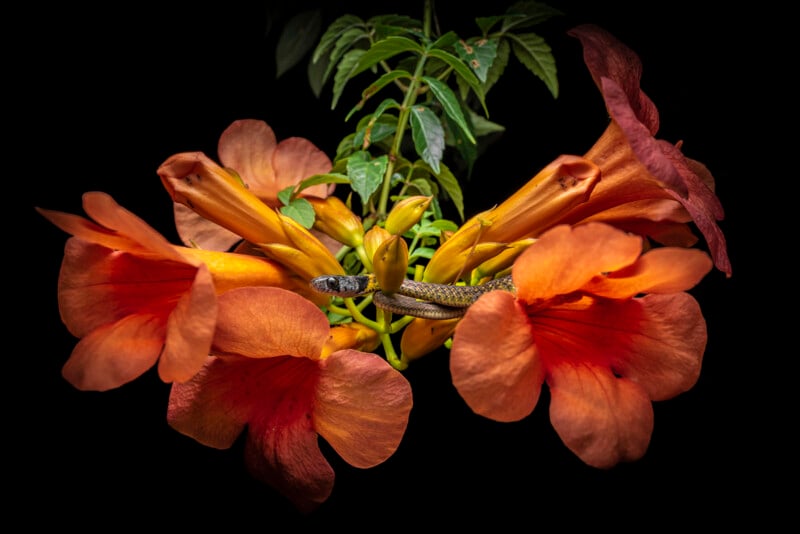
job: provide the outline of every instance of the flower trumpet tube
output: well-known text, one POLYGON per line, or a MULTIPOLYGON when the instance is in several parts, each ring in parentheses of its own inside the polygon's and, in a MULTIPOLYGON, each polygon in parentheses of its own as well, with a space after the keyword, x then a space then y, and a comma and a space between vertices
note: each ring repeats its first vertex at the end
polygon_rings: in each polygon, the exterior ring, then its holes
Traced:
POLYGON ((237 287, 266 285, 293 289, 301 287, 283 267, 259 257, 174 246, 143 221, 117 204, 106 193, 92 192, 83 196, 84 209, 93 220, 61 212, 39 209, 41 214, 61 229, 73 235, 67 242, 58 281, 58 302, 62 320, 67 328, 79 341, 62 370, 66 380, 78 389, 102 391, 118 387, 138 377, 158 362, 158 374, 164 382, 186 381, 198 371, 207 358, 216 319, 218 295, 237 287))
POLYGON ((518 421, 531 413, 538 401, 543 383, 550 389, 550 421, 566 446, 589 465, 604 468, 640 458, 647 449, 653 427, 652 402, 669 399, 691 388, 697 382, 707 338, 706 325, 697 301, 687 293, 714 267, 710 257, 701 250, 672 247, 654 248, 642 254, 643 239, 602 223, 588 223, 573 227, 564 224, 547 231, 518 258, 511 271, 517 295, 500 290, 484 294, 469 309, 455 328, 450 363, 454 387, 474 412, 497 421, 518 421))
POLYGON ((453 333, 460 318, 438 320, 421 318, 416 318, 404 328, 401 338, 401 359, 405 362, 413 361, 439 348, 453 333))
POLYGON ((462 225, 433 255, 424 273, 424 282, 453 282, 460 273, 466 274, 491 256, 481 256, 471 252, 480 243, 493 242, 503 245, 526 238, 535 237, 544 230, 558 223, 565 212, 587 200, 600 179, 600 168, 589 160, 576 156, 562 155, 544 168, 526 184, 510 197, 494 208, 476 215, 462 225))
POLYGON ((242 433, 246 433, 244 452, 247 467, 254 477, 276 488, 301 511, 309 512, 328 499, 334 484, 334 471, 320 450, 318 440, 322 437, 345 462, 358 468, 367 468, 382 463, 395 452, 405 432, 412 405, 411 387, 405 378, 378 355, 349 348, 339 348, 330 353, 331 329, 323 312, 306 300, 291 292, 276 288, 241 288, 220 296, 218 322, 211 355, 199 373, 190 382, 172 385, 167 418, 173 428, 207 446, 222 449, 231 447, 242 433))
POLYGON ((277 212, 248 190, 241 181, 200 152, 187 152, 173 155, 164 162, 157 171, 165 187, 174 201, 184 205, 204 218, 214 222, 248 241, 255 243, 272 243, 289 244, 289 239, 284 232, 277 212))

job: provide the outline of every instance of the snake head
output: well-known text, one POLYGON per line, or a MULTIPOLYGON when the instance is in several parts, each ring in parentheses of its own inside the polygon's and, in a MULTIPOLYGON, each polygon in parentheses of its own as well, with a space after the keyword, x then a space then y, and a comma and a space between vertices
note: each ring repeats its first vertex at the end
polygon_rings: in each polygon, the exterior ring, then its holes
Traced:
POLYGON ((311 287, 318 292, 343 297, 353 297, 361 295, 369 291, 369 276, 363 276, 323 275, 318 277, 313 278, 310 282, 311 287))

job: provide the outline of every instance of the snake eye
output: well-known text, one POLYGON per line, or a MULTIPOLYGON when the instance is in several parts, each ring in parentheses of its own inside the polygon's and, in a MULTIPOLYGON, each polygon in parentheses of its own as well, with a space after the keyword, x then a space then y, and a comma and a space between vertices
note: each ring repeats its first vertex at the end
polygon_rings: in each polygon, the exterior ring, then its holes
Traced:
POLYGON ((332 276, 330 277, 326 277, 323 282, 325 287, 328 291, 335 292, 339 292, 340 288, 339 282, 337 278, 332 276))

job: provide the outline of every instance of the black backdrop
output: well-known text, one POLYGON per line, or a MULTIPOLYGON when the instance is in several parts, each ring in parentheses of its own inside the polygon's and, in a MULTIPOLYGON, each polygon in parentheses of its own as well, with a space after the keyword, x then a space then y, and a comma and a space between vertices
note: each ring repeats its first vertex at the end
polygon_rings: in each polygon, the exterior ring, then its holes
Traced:
MULTIPOLYGON (((638 525, 641 512, 657 523, 703 517, 716 521, 758 513, 751 500, 769 488, 754 482, 764 458, 752 445, 762 428, 743 347, 747 343, 740 305, 750 271, 744 248, 743 126, 734 119, 731 104, 749 89, 740 67, 748 52, 731 44, 739 37, 737 15, 681 1, 644 8, 645 2, 549 2, 568 13, 540 29, 556 53, 562 94, 554 102, 538 79, 514 62, 487 100, 492 119, 508 127, 504 135, 477 162, 473 179, 464 186, 467 215, 496 203, 561 153, 583 154, 606 127, 603 102, 583 65, 579 41, 565 36, 566 29, 583 22, 599 23, 636 51, 644 62, 643 88, 660 108, 663 140, 684 140, 684 153, 710 167, 727 215, 724 222, 734 274, 730 280, 715 270, 694 291, 708 320, 709 342, 700 381, 689 393, 655 405, 655 428, 649 450, 642 460, 603 472, 585 466, 563 446, 548 422, 546 394, 532 416, 516 424, 498 424, 472 414, 450 384, 446 352, 423 359, 406 371, 414 389, 415 403, 407 433, 394 457, 370 470, 354 469, 324 448, 337 476, 332 497, 308 518, 300 515, 277 492, 251 479, 245 471, 240 446, 225 452, 206 448, 170 429, 164 420, 168 389, 152 372, 127 386, 105 393, 78 392, 59 373, 75 342, 59 321, 55 285, 66 235, 33 212, 33 205, 81 214, 80 196, 84 191, 103 190, 177 243, 171 218, 171 202, 154 171, 172 153, 199 149, 215 159, 218 136, 231 121, 241 118, 266 119, 280 138, 302 135, 332 155, 340 138, 351 130, 343 116, 355 102, 355 92, 346 93, 337 109, 330 110, 330 85, 316 101, 299 66, 276 81, 273 53, 281 20, 305 8, 325 5, 326 23, 345 11, 361 15, 396 12, 420 17, 423 0, 404 3, 292 2, 279 7, 214 1, 180 10, 132 5, 113 7, 48 7, 29 15, 27 37, 15 42, 16 91, 35 94, 35 105, 26 108, 15 138, 28 149, 14 183, 24 188, 24 239, 30 250, 23 271, 26 316, 12 318, 27 327, 27 343, 11 355, 24 372, 8 376, 15 450, 10 460, 17 476, 15 499, 56 513, 60 526, 114 526, 151 519, 177 525, 236 523, 268 529, 341 519, 357 528, 425 524, 431 517, 447 523, 488 518, 536 529, 542 522, 638 525), (38 50, 27 45, 32 38, 48 45, 38 50), (276 25, 266 32, 269 10, 276 25)), ((486 6, 439 2, 438 12, 444 27, 472 29, 470 15, 500 13, 508 1, 486 6)), ((24 514, 29 522, 45 521, 49 514, 24 514)))

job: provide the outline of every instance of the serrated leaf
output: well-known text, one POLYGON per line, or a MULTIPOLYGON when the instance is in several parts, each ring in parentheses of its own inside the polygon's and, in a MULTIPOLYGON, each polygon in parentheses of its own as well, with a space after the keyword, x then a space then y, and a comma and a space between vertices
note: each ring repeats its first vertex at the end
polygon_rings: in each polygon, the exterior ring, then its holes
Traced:
POLYGON ((312 55, 312 62, 316 63, 333 47, 335 43, 343 33, 354 26, 363 25, 362 19, 353 15, 348 14, 340 17, 333 22, 323 34, 319 42, 312 55))
POLYGON ((445 116, 447 128, 450 136, 446 139, 449 145, 454 146, 461 156, 467 165, 468 172, 468 176, 471 175, 474 163, 477 159, 478 155, 478 149, 475 142, 471 141, 465 137, 464 133, 461 128, 456 125, 449 116, 445 116))
POLYGON ((315 174, 303 180, 297 185, 292 188, 298 193, 305 189, 316 185, 325 184, 345 184, 350 182, 347 176, 339 173, 332 173, 315 174))
MULTIPOLYGON (((360 40, 364 40, 367 44, 369 41, 369 37, 364 28, 360 26, 356 26, 347 30, 340 35, 328 57, 328 67, 323 76, 323 83, 328 80, 333 69, 347 52, 356 46, 360 40)), ((367 46, 358 46, 362 49, 367 46)))
POLYGON ((287 205, 281 207, 279 212, 293 219, 307 229, 311 228, 315 220, 315 212, 313 206, 306 199, 300 198, 296 198, 287 205))
POLYGON ((487 73, 495 58, 498 44, 497 40, 492 38, 472 38, 466 41, 461 40, 455 45, 455 49, 464 62, 468 64, 481 82, 485 82, 487 77, 487 73))
POLYGON ((434 176, 441 187, 448 195, 454 204, 462 221, 464 220, 464 215, 463 194, 458 181, 447 166, 442 163, 439 172, 434 172, 432 168, 427 168, 434 176))
POLYGON ((458 77, 464 81, 473 91, 479 100, 487 116, 488 112, 485 102, 485 96, 480 82, 471 69, 459 58, 445 51, 437 49, 428 51, 429 56, 439 59, 452 67, 458 77))
POLYGON ((480 17, 476 18, 475 21, 482 33, 484 35, 488 34, 492 27, 498 22, 505 19, 508 15, 496 15, 498 16, 480 17))
POLYGON ((327 81, 324 76, 326 71, 328 70, 329 62, 328 57, 323 57, 320 61, 316 62, 309 61, 307 67, 307 77, 311 89, 316 98, 319 99, 322 93, 322 89, 327 81))
POLYGON ((411 181, 409 185, 417 190, 419 194, 427 196, 433 196, 435 193, 432 188, 431 183, 426 179, 422 178, 418 178, 411 181))
POLYGON ((299 62, 302 57, 310 50, 321 29, 322 18, 320 10, 308 10, 297 14, 290 19, 283 28, 276 47, 276 78, 280 78, 283 74, 299 62))
POLYGON ((550 91, 554 98, 557 98, 559 90, 555 62, 551 49, 540 35, 532 33, 518 35, 514 34, 508 34, 508 38, 511 40, 514 53, 520 62, 543 81, 550 91))
POLYGON ((370 121, 367 126, 357 131, 353 139, 353 146, 357 148, 365 149, 374 144, 392 135, 396 132, 396 123, 390 123, 378 121, 374 122, 370 121))
POLYGON ((469 110, 469 117, 473 127, 476 136, 478 137, 494 133, 497 133, 505 131, 505 127, 489 120, 475 113, 471 110, 469 110))
POLYGON ((437 115, 427 107, 422 105, 414 105, 410 111, 410 121, 412 129, 412 136, 417 154, 433 169, 438 173, 443 155, 445 144, 443 127, 437 115))
POLYGON ((421 55, 424 51, 422 47, 417 43, 405 37, 395 36, 390 36, 385 39, 374 43, 360 58, 358 63, 349 75, 352 77, 370 68, 379 62, 390 58, 402 53, 411 52, 421 55))
POLYGON ((358 63, 359 59, 366 51, 359 49, 355 49, 347 52, 338 64, 336 74, 334 78, 333 96, 332 100, 331 109, 335 108, 347 82, 351 78, 353 70, 358 63))
POLYGON ((523 0, 514 4, 507 9, 501 31, 506 33, 513 28, 518 30, 530 27, 543 22, 554 16, 563 15, 561 11, 541 2, 534 0, 523 0))
POLYGON ((491 66, 488 71, 483 86, 484 94, 487 95, 489 91, 499 79, 504 72, 509 60, 511 47, 507 39, 501 39, 498 43, 495 56, 491 66))
POLYGON ((458 35, 454 31, 449 31, 441 36, 435 41, 428 46, 428 49, 443 49, 448 48, 457 42, 459 39, 458 35))
POLYGON ((360 151, 351 155, 347 161, 347 171, 352 189, 358 194, 361 199, 362 205, 367 205, 371 196, 381 185, 388 163, 388 156, 384 155, 372 160, 368 152, 360 151))
POLYGON ((455 95, 449 87, 443 82, 437 79, 426 76, 421 77, 428 85, 436 99, 441 103, 446 114, 463 132, 465 137, 474 144, 476 142, 469 126, 465 119, 458 101, 455 95))
POLYGON ((345 121, 349 120, 353 113, 363 108, 366 101, 386 85, 399 78, 406 78, 411 79, 411 75, 408 71, 402 70, 394 70, 383 75, 375 82, 366 88, 362 93, 362 99, 346 116, 345 121))

